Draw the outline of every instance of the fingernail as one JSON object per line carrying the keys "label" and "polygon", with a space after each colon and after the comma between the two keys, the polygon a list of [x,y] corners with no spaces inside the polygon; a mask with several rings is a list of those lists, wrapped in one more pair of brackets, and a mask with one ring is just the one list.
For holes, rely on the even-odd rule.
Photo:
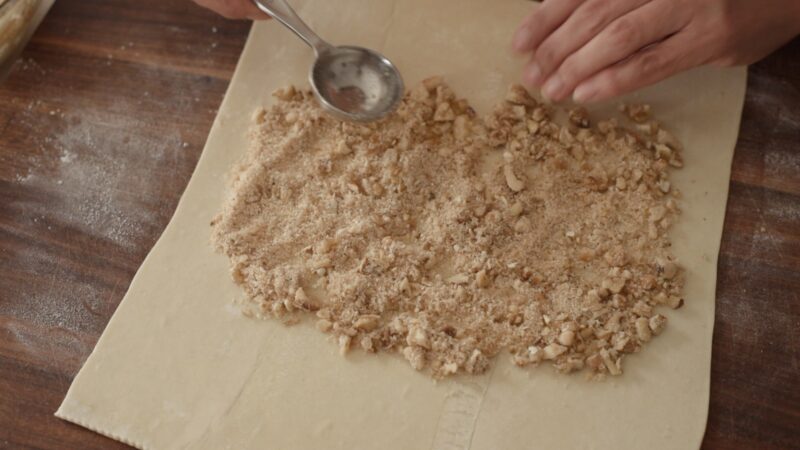
{"label": "fingernail", "polygon": [[524,51],[527,44],[530,40],[532,34],[528,27],[521,27],[516,33],[512,41],[512,46],[515,50],[520,52]]}
{"label": "fingernail", "polygon": [[533,86],[539,86],[542,80],[541,79],[542,74],[538,64],[532,63],[527,69],[525,73],[524,80],[528,85]]}
{"label": "fingernail", "polygon": [[555,100],[560,100],[560,92],[563,88],[563,83],[560,76],[557,73],[549,78],[542,88],[542,94],[546,96],[548,99]]}
{"label": "fingernail", "polygon": [[577,87],[573,93],[573,100],[577,103],[584,103],[592,101],[597,96],[597,92],[595,88],[590,85],[582,84]]}

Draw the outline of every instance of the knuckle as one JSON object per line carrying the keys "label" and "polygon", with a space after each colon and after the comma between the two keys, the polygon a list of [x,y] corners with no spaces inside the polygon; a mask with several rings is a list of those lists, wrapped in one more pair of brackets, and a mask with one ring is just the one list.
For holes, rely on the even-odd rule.
{"label": "knuckle", "polygon": [[601,33],[606,25],[606,22],[598,16],[594,15],[586,17],[583,23],[586,23],[585,32],[587,36],[593,37]]}
{"label": "knuckle", "polygon": [[725,40],[729,39],[736,36],[737,32],[736,26],[732,19],[728,17],[723,16],[718,24],[717,31],[721,38]]}
{"label": "knuckle", "polygon": [[613,10],[613,0],[590,0],[581,8],[584,10],[586,18],[592,18],[593,22],[602,23],[607,18],[609,11]]}
{"label": "knuckle", "polygon": [[599,13],[604,13],[612,9],[618,0],[591,0],[587,6],[593,6],[595,11]]}
{"label": "knuckle", "polygon": [[601,90],[609,97],[615,97],[623,93],[624,81],[619,71],[613,71],[605,76],[601,84]]}
{"label": "knuckle", "polygon": [[585,3],[586,3],[587,0],[572,0],[569,4],[570,9],[573,10]]}
{"label": "knuckle", "polygon": [[723,17],[720,22],[716,30],[716,35],[714,40],[719,47],[724,50],[728,48],[737,46],[737,41],[742,37],[741,29],[742,27],[736,23],[731,17]]}
{"label": "knuckle", "polygon": [[580,24],[580,28],[576,30],[577,34],[588,41],[592,38],[602,33],[604,29],[611,22],[610,13],[613,9],[609,6],[610,2],[607,0],[589,0],[581,8],[576,11],[575,16],[574,23]]}
{"label": "knuckle", "polygon": [[219,10],[220,8],[220,14],[229,19],[238,19],[243,18],[247,16],[248,11],[244,2],[234,1],[229,0],[224,2],[220,3]]}
{"label": "knuckle", "polygon": [[563,14],[565,10],[571,11],[575,9],[586,0],[545,0],[542,4],[534,13],[539,15],[540,22],[538,23],[549,26],[558,25],[558,23],[564,19]]}
{"label": "knuckle", "polygon": [[622,46],[637,41],[640,34],[638,28],[631,20],[624,18],[620,18],[611,24],[608,29],[611,41],[612,41],[613,45],[618,45]]}
{"label": "knuckle", "polygon": [[576,84],[581,76],[580,70],[579,66],[574,57],[567,57],[561,65],[558,70],[565,84],[570,86]]}
{"label": "knuckle", "polygon": [[724,7],[719,12],[717,20],[717,29],[720,34],[725,37],[732,37],[738,35],[741,31],[742,27],[737,20],[737,16],[732,9]]}
{"label": "knuckle", "polygon": [[642,76],[649,76],[664,71],[670,62],[668,58],[661,52],[650,51],[642,54],[638,61],[637,65],[638,72],[642,74]]}
{"label": "knuckle", "polygon": [[736,56],[730,55],[725,55],[716,59],[713,63],[714,66],[721,67],[734,67],[743,63]]}
{"label": "knuckle", "polygon": [[555,50],[552,43],[546,40],[539,48],[536,53],[536,59],[543,71],[549,71],[553,66],[555,62],[556,55]]}
{"label": "knuckle", "polygon": [[548,8],[548,6],[553,6],[549,4],[551,2],[545,2],[542,6],[537,9],[530,15],[528,20],[528,24],[531,29],[537,28],[548,25],[553,19],[554,14],[551,12],[551,8]]}

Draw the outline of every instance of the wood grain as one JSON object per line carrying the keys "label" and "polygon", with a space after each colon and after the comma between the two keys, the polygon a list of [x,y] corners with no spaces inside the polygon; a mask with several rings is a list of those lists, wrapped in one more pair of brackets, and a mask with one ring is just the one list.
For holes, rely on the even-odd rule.
{"label": "wood grain", "polygon": [[717,294],[709,419],[703,449],[800,449],[800,40],[796,40],[750,68],[747,93],[739,139],[735,151],[727,210],[718,269]]}
{"label": "wood grain", "polygon": [[186,0],[85,0],[57,1],[7,80],[0,87],[0,448],[95,449],[129,448],[53,416],[69,385],[96,342],[138,268],[170,218],[194,168],[243,45],[250,24],[224,20]]}
{"label": "wood grain", "polygon": [[[216,17],[185,0],[84,0],[56,3],[0,90],[0,448],[110,449],[127,447],[52,416],[126,290],[134,274],[170,218],[195,165],[243,45],[249,25]],[[800,41],[796,41],[751,68],[741,133],[735,157],[719,266],[709,422],[703,449],[800,448],[800,254]]]}

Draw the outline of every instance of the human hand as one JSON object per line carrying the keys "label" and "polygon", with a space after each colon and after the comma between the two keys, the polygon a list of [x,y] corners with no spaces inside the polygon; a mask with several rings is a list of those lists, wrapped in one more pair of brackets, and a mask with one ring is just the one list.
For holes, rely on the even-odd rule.
{"label": "human hand", "polygon": [[516,51],[533,55],[523,72],[523,82],[533,87],[541,87],[543,95],[553,101],[559,101],[571,96],[579,103],[605,100],[646,86],[693,67],[708,64],[723,66],[747,64],[757,61],[800,33],[800,0],[546,0],[525,19],[515,34],[512,45]]}
{"label": "human hand", "polygon": [[223,16],[230,19],[252,19],[254,20],[265,19],[269,17],[258,9],[251,0],[194,0],[194,2]]}

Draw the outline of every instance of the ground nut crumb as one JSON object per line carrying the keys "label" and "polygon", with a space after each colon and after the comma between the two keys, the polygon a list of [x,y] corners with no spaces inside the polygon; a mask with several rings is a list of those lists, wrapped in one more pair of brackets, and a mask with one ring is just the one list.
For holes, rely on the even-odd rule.
{"label": "ground nut crumb", "polygon": [[321,112],[310,92],[288,87],[275,93],[277,103],[254,116],[251,149],[231,174],[231,194],[221,214],[212,221],[213,243],[230,258],[234,281],[246,292],[241,311],[250,317],[294,323],[307,316],[338,345],[340,352],[397,353],[414,368],[438,377],[486,372],[493,357],[507,349],[515,366],[534,367],[546,361],[562,374],[584,370],[593,376],[620,375],[625,354],[639,351],[664,330],[667,320],[657,309],[682,306],[683,271],[670,252],[667,230],[679,217],[679,191],[669,181],[669,172],[682,165],[681,144],[650,117],[649,106],[628,106],[624,112],[639,124],[630,131],[613,119],[590,121],[587,111],[578,108],[563,114],[539,103],[520,86],[513,86],[492,113],[482,119],[438,77],[431,77],[409,91],[395,114],[375,124],[343,123]]}

